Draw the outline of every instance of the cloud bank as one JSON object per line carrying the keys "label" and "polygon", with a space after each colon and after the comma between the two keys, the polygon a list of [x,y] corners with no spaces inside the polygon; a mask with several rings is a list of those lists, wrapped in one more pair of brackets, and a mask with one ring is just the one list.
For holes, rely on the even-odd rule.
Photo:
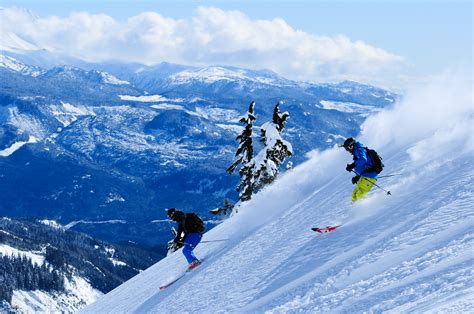
{"label": "cloud bank", "polygon": [[269,20],[254,20],[239,11],[226,11],[213,7],[198,7],[191,19],[175,19],[165,17],[155,12],[145,12],[129,18],[125,21],[118,21],[105,14],[92,14],[85,12],[75,12],[66,17],[51,16],[39,17],[26,10],[17,8],[4,8],[0,10],[0,18],[2,22],[2,40],[17,36],[38,47],[84,59],[90,61],[121,60],[152,64],[164,61],[192,65],[230,65],[255,69],[268,68],[289,78],[318,81],[349,79],[367,81],[383,73],[396,72],[403,63],[403,58],[394,54],[360,41],[354,41],[342,34],[334,37],[313,35],[293,28],[280,17]]}

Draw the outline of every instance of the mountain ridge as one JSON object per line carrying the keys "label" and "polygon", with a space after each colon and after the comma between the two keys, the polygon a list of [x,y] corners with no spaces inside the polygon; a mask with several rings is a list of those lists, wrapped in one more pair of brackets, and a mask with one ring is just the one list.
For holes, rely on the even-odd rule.
{"label": "mountain ridge", "polygon": [[[290,81],[267,71],[255,71],[230,67],[208,67],[206,71],[217,71],[219,79],[208,83],[199,80],[171,86],[172,76],[183,71],[198,73],[201,69],[171,64],[163,64],[157,67],[133,64],[121,67],[109,66],[105,63],[97,69],[79,67],[75,65],[58,67],[47,70],[41,69],[45,74],[34,77],[0,68],[1,75],[5,78],[0,86],[1,107],[0,161],[5,173],[0,213],[54,219],[64,224],[76,221],[124,221],[124,224],[77,224],[73,228],[109,240],[132,240],[151,246],[166,242],[170,235],[167,224],[151,223],[164,217],[163,208],[178,207],[196,211],[210,219],[208,211],[221,205],[225,198],[236,199],[235,187],[238,177],[226,175],[225,170],[232,162],[237,143],[235,138],[239,129],[238,119],[245,111],[249,101],[256,100],[257,126],[271,119],[274,105],[280,101],[283,110],[289,111],[291,116],[284,135],[296,150],[292,163],[298,164],[305,159],[304,153],[316,147],[330,147],[345,136],[356,134],[360,124],[368,115],[392,104],[399,96],[387,91],[356,83],[310,85],[304,82]],[[254,79],[263,75],[281,81],[283,87]],[[104,80],[103,72],[116,76],[115,82],[126,81],[131,84],[110,84]],[[28,187],[26,195],[19,195],[18,183]],[[353,95],[346,90],[350,88],[359,90]],[[27,180],[33,172],[36,180]],[[35,209],[30,206],[33,199],[36,203]],[[183,195],[178,200],[172,195]]]}

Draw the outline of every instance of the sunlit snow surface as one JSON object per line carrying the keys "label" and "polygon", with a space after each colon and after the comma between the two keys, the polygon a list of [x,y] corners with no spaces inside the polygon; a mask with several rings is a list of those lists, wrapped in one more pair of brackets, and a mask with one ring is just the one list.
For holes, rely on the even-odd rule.
{"label": "sunlit snow surface", "polygon": [[37,140],[34,136],[30,136],[28,141],[24,141],[16,142],[9,147],[3,150],[0,150],[0,157],[5,157],[9,156],[26,144],[31,143],[36,143],[37,141]]}
{"label": "sunlit snow surface", "polygon": [[128,85],[131,84],[127,81],[121,80],[114,76],[108,73],[104,72],[100,72],[100,76],[102,77],[104,83],[115,85]]}
{"label": "sunlit snow surface", "polygon": [[192,81],[200,81],[208,83],[212,83],[220,81],[248,80],[256,83],[272,85],[281,85],[281,83],[272,76],[266,73],[266,75],[262,74],[256,76],[252,75],[247,71],[242,69],[232,69],[216,66],[209,67],[197,70],[188,70],[182,71],[172,76],[173,84],[186,84]]}
{"label": "sunlit snow surface", "polygon": [[[39,266],[43,265],[45,259],[44,256],[29,251],[25,251],[19,250],[6,244],[0,244],[0,256],[21,257],[25,257],[31,260],[32,264],[35,264]],[[1,230],[4,232],[6,231]]]}
{"label": "sunlit snow surface", "polygon": [[43,72],[37,68],[30,66],[26,65],[23,63],[13,58],[4,55],[0,55],[0,68],[5,68],[15,72],[17,72],[23,75],[27,75],[35,77],[41,75]]}
{"label": "sunlit snow surface", "polygon": [[381,108],[377,107],[372,107],[372,108],[367,106],[355,103],[348,102],[344,102],[328,101],[323,100],[319,102],[323,108],[327,110],[335,110],[348,113],[358,113],[363,115],[366,116],[370,113],[373,113],[381,110]]}
{"label": "sunlit snow surface", "polygon": [[[163,292],[158,288],[185,272],[186,262],[180,250],[123,284],[83,311],[92,313],[145,312],[174,313],[266,312],[270,313],[309,312],[351,313],[368,312],[422,312],[445,311],[462,313],[474,311],[474,270],[473,266],[474,222],[472,182],[474,170],[472,86],[469,79],[455,79],[459,73],[448,73],[421,89],[408,93],[403,102],[368,119],[363,126],[360,138],[368,146],[376,148],[384,158],[385,174],[400,174],[379,180],[378,184],[392,192],[391,197],[375,187],[368,198],[354,205],[350,204],[351,175],[345,172],[345,164],[351,162],[350,156],[340,148],[311,153],[307,162],[293,169],[241,207],[239,213],[207,233],[202,240],[230,239],[222,242],[201,243],[196,250],[196,255],[204,260],[202,265]],[[310,227],[343,224],[335,233],[321,235],[311,231]]]}
{"label": "sunlit snow surface", "polygon": [[72,276],[72,278],[65,278],[65,285],[66,293],[47,293],[40,290],[32,291],[14,290],[12,300],[12,305],[17,308],[18,312],[23,313],[71,313],[76,312],[85,305],[93,302],[103,295],[101,292],[94,288],[83,278],[76,276]]}

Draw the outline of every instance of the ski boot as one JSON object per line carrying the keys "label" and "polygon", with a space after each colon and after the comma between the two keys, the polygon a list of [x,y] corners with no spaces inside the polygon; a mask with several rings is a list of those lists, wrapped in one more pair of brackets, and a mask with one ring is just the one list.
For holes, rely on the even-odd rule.
{"label": "ski boot", "polygon": [[190,264],[189,265],[187,269],[188,272],[192,270],[201,264],[201,261],[197,259],[195,260]]}

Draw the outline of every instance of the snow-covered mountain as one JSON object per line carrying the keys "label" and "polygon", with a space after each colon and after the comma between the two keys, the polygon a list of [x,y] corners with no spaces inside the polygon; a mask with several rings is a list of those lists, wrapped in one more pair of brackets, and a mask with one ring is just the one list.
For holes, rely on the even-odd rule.
{"label": "snow-covered mountain", "polygon": [[[287,173],[242,206],[237,214],[205,234],[203,240],[210,242],[200,244],[195,251],[204,263],[164,291],[158,289],[184,272],[187,263],[179,250],[104,296],[82,312],[87,313],[147,313],[189,312],[193,313],[256,312],[280,313],[319,312],[343,313],[416,312],[448,312],[465,313],[474,311],[474,281],[472,248],[474,244],[474,195],[472,191],[474,162],[472,84],[469,79],[454,79],[458,75],[449,75],[420,91],[408,93],[404,101],[367,119],[359,137],[362,142],[376,149],[384,157],[385,169],[382,175],[394,175],[380,179],[377,183],[383,188],[391,191],[392,196],[375,187],[366,199],[351,206],[350,195],[353,187],[350,183],[351,175],[343,170],[352,157],[338,147],[310,152],[308,160]],[[329,234],[314,233],[310,227],[343,224],[338,230]],[[429,112],[429,119],[424,119],[424,112]]]}
{"label": "snow-covered mountain", "polygon": [[[1,41],[0,44],[0,49],[4,51],[24,53],[29,52],[41,50],[38,46],[31,42],[21,37],[13,32],[8,32],[2,27],[0,30]],[[0,11],[4,9],[0,6]]]}
{"label": "snow-covered mountain", "polygon": [[278,76],[276,73],[269,71],[251,71],[243,69],[231,67],[225,67],[213,66],[200,69],[194,69],[181,71],[175,74],[170,77],[171,84],[178,85],[189,84],[197,81],[209,84],[221,81],[240,81],[244,80],[264,84],[280,86],[284,83],[287,85],[292,85],[295,83]]}
{"label": "snow-covered mountain", "polygon": [[93,302],[100,296],[104,294],[150,265],[158,259],[158,254],[131,244],[121,245],[107,243],[83,234],[68,230],[68,226],[64,226],[52,220],[18,220],[2,217],[0,221],[0,299],[8,303],[7,307],[19,312],[73,312]]}
{"label": "snow-covered mountain", "polygon": [[63,66],[59,67],[56,67],[49,70],[43,74],[45,78],[53,77],[58,79],[82,81],[98,83],[102,83],[114,85],[129,85],[130,83],[126,81],[121,80],[110,74],[106,72],[98,71],[86,71],[82,69],[76,67],[68,66]]}
{"label": "snow-covered mountain", "polygon": [[38,77],[53,78],[63,80],[71,80],[100,83],[115,85],[129,85],[129,82],[121,80],[109,73],[101,71],[96,71],[92,70],[88,71],[72,66],[58,66],[46,71],[39,67],[28,65],[14,58],[4,55],[0,55],[0,67],[10,71],[33,77]]}
{"label": "snow-covered mountain", "polygon": [[29,75],[35,77],[40,75],[44,73],[45,72],[41,70],[41,68],[33,66],[29,66],[11,57],[6,56],[4,55],[0,55],[0,67],[11,71],[20,73],[24,75]]}
{"label": "snow-covered mountain", "polygon": [[[270,120],[276,103],[282,101],[282,109],[291,115],[283,136],[294,148],[293,164],[298,164],[304,160],[304,153],[317,147],[328,148],[345,136],[357,134],[360,124],[368,116],[393,103],[398,96],[386,90],[354,82],[343,82],[335,84],[315,84],[288,80],[273,72],[219,66],[200,68],[165,63],[153,66],[114,63],[47,66],[55,60],[53,54],[47,63],[33,53],[15,54],[9,52],[4,54],[0,68],[0,166],[3,170],[0,198],[0,214],[15,217],[43,217],[74,225],[74,229],[111,241],[135,241],[152,246],[166,242],[170,235],[168,224],[152,222],[164,218],[163,208],[178,207],[210,216],[208,210],[221,206],[226,197],[235,201],[238,176],[229,176],[225,170],[232,163],[237,145],[235,138],[240,130],[239,117],[244,114],[250,101],[256,100],[257,127]],[[28,64],[32,59],[36,59],[35,65]]]}

